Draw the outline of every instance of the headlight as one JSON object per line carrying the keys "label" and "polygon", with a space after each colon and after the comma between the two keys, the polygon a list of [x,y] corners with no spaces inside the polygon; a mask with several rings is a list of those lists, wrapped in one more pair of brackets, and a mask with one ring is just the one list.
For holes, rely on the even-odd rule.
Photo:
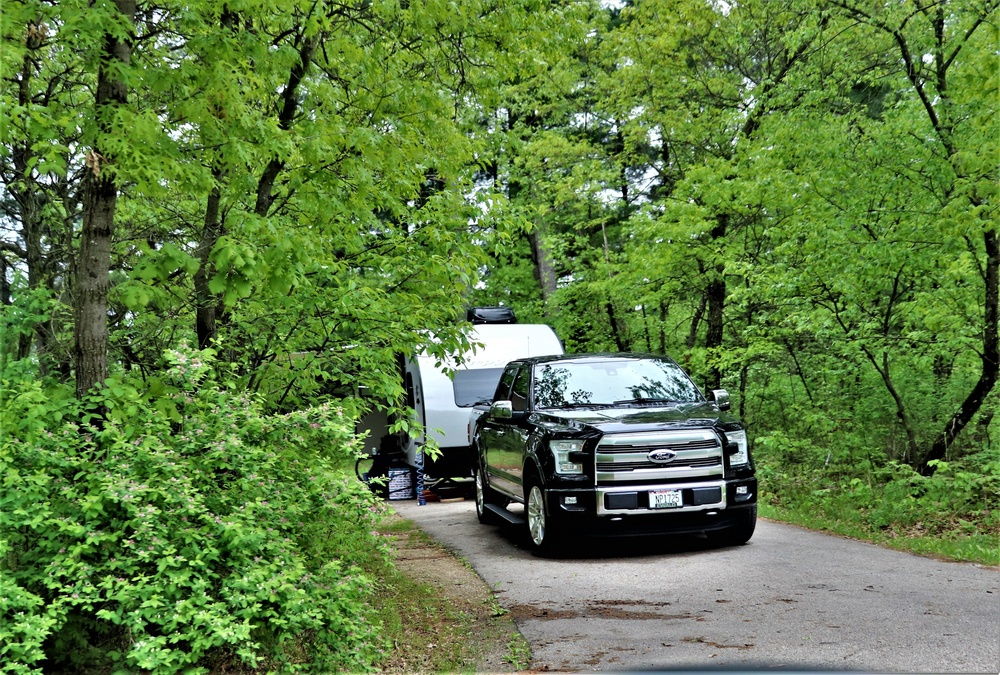
{"label": "headlight", "polygon": [[555,467],[556,473],[566,475],[583,474],[583,464],[569,461],[569,453],[583,451],[583,442],[575,440],[558,440],[549,442],[549,446],[555,460]]}
{"label": "headlight", "polygon": [[749,456],[747,435],[745,430],[733,431],[725,433],[727,441],[727,453],[729,453],[730,465],[733,466],[746,465],[749,461]]}

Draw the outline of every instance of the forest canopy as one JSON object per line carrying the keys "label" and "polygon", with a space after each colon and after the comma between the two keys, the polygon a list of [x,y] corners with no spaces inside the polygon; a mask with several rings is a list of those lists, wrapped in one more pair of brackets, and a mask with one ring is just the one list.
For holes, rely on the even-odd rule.
{"label": "forest canopy", "polygon": [[[371,497],[338,472],[358,451],[353,422],[373,404],[384,407],[408,430],[398,359],[424,348],[443,358],[472,348],[462,316],[469,305],[507,305],[525,322],[550,323],[569,351],[647,351],[671,354],[707,389],[726,387],[751,433],[767,500],[791,510],[830,498],[852,503],[876,526],[996,533],[1000,466],[993,440],[1000,358],[998,332],[1000,137],[1000,15],[997,0],[745,0],[638,0],[630,2],[506,0],[233,1],[15,0],[0,5],[0,469],[5,477],[0,507],[0,656],[31,668],[210,668],[229,659],[262,668],[308,663],[316,670],[373,668],[383,647],[364,607],[372,586],[351,551],[383,549],[371,531]],[[194,595],[205,599],[168,620],[156,602]]]}

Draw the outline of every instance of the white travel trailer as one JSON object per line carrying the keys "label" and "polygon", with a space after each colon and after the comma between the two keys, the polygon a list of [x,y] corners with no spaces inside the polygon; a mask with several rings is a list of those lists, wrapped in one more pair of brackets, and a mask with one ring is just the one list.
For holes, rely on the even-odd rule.
{"label": "white travel trailer", "polygon": [[[563,346],[550,326],[537,324],[503,323],[476,323],[470,334],[470,342],[478,345],[473,353],[466,355],[462,364],[448,363],[439,368],[434,357],[420,355],[405,360],[402,374],[407,395],[407,404],[413,411],[414,418],[425,431],[424,435],[407,437],[389,445],[405,451],[407,463],[412,467],[417,466],[419,453],[429,438],[442,450],[436,459],[424,458],[424,475],[427,480],[471,477],[474,457],[471,447],[471,422],[475,404],[491,400],[504,367],[511,360],[532,356],[564,354]],[[369,430],[370,434],[365,443],[367,452],[385,451],[389,423],[384,412],[375,411],[360,422],[358,431]],[[507,314],[511,318],[494,320],[513,321],[513,314]],[[445,369],[454,370],[452,378]]]}

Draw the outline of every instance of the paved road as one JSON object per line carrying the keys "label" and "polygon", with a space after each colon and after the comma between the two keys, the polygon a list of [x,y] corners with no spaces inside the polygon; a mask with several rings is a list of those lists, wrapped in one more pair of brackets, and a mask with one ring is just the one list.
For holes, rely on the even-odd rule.
{"label": "paved road", "polygon": [[712,549],[696,538],[664,543],[594,540],[555,559],[537,559],[529,553],[521,530],[479,525],[472,502],[418,504],[414,501],[391,502],[396,511],[468,561],[498,594],[532,648],[532,670],[574,671],[653,670],[786,670],[933,673],[1000,673],[1000,571],[974,565],[941,562],[762,520],[752,541],[743,547]]}

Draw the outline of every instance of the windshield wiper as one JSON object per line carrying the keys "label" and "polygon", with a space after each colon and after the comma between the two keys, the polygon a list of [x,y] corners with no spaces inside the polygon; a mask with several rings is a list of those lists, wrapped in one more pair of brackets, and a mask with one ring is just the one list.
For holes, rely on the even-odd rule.
{"label": "windshield wiper", "polygon": [[616,401],[615,400],[614,405],[643,404],[651,404],[672,403],[676,402],[669,399],[648,397],[636,397],[638,398],[627,399]]}
{"label": "windshield wiper", "polygon": [[543,410],[558,409],[592,408],[605,408],[610,407],[614,404],[606,403],[574,402],[565,402],[555,405],[540,406],[539,409]]}

